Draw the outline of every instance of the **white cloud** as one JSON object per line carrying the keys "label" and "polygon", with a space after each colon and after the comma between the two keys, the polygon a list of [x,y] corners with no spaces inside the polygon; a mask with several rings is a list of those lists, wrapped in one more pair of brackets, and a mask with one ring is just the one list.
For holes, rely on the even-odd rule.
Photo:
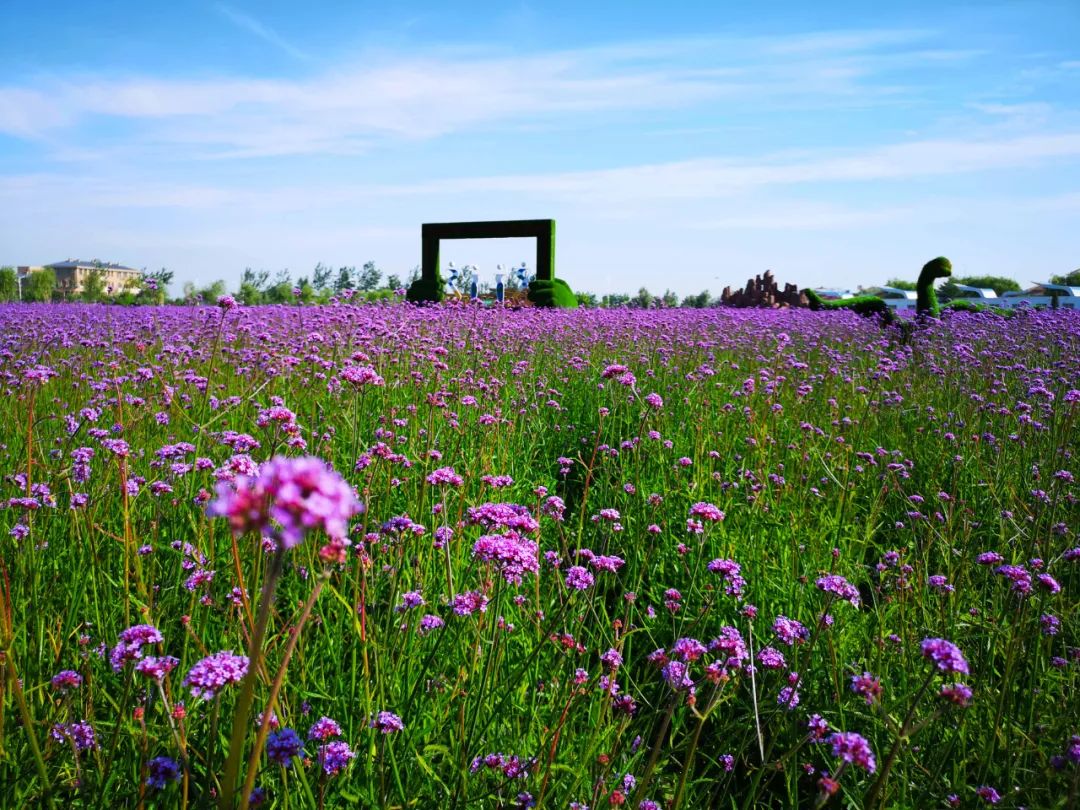
{"label": "white cloud", "polygon": [[[925,33],[874,31],[771,38],[666,40],[531,54],[494,54],[489,50],[434,51],[427,57],[367,53],[362,64],[342,64],[305,78],[269,79],[229,76],[193,79],[75,77],[0,88],[0,131],[24,138],[58,137],[79,124],[102,116],[131,124],[107,136],[79,130],[81,136],[132,144],[179,144],[195,149],[188,157],[355,152],[375,138],[424,138],[516,120],[549,121],[555,116],[588,118],[612,111],[665,111],[707,102],[771,108],[883,103],[894,99],[905,90],[876,81],[878,74],[920,64],[928,52],[913,48]],[[264,38],[274,33],[226,5],[221,12]],[[934,52],[958,60],[969,59],[973,52]]]}
{"label": "white cloud", "polygon": [[836,153],[824,152],[759,159],[729,160],[712,158],[590,171],[453,179],[379,189],[383,194],[408,194],[488,192],[528,193],[597,203],[630,199],[649,205],[661,200],[727,198],[765,187],[831,182],[861,182],[932,177],[1042,165],[1055,160],[1080,157],[1080,130],[1055,134],[980,140],[921,140]]}
{"label": "white cloud", "polygon": [[[670,203],[738,199],[773,188],[828,183],[862,184],[948,177],[955,175],[1057,165],[1080,159],[1080,130],[1048,134],[977,139],[918,140],[845,151],[830,150],[770,155],[739,160],[711,158],[570,172],[462,177],[416,183],[380,184],[338,184],[331,182],[237,187],[202,183],[173,183],[132,179],[127,181],[91,176],[75,178],[52,174],[0,177],[0,205],[28,205],[35,199],[47,206],[58,196],[69,196],[76,188],[85,205],[95,208],[189,208],[193,209],[240,208],[253,214],[337,208],[412,198],[448,198],[460,201],[475,195],[508,195],[581,208],[596,208],[635,213]],[[833,214],[818,208],[814,216],[826,225]]]}

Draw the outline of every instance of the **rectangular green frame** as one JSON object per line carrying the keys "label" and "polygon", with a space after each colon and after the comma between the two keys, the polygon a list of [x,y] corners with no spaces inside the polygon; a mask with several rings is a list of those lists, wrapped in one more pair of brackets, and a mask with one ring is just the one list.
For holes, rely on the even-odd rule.
{"label": "rectangular green frame", "polygon": [[482,221],[449,223],[428,223],[422,225],[422,277],[427,284],[435,285],[439,274],[439,263],[440,241],[446,239],[529,238],[536,238],[536,280],[554,280],[555,219],[536,219],[531,220]]}

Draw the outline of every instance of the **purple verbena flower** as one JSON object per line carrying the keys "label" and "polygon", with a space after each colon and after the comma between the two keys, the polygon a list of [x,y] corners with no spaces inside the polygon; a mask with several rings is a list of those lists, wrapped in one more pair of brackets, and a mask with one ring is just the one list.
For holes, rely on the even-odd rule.
{"label": "purple verbena flower", "polygon": [[318,760],[325,773],[329,776],[336,775],[345,769],[356,755],[344,741],[336,741],[320,746],[318,753]]}
{"label": "purple verbena flower", "polygon": [[159,756],[147,761],[147,773],[146,786],[156,789],[164,789],[169,782],[179,782],[182,773],[179,763],[175,760],[166,756]]}
{"label": "purple verbena flower", "polygon": [[384,734],[389,734],[402,731],[404,728],[403,720],[397,715],[388,711],[380,711],[370,723],[371,727],[376,729]]}
{"label": "purple verbena flower", "polygon": [[866,739],[857,733],[851,732],[834,732],[827,740],[832,747],[833,755],[864,770],[868,773],[874,773],[876,769],[876,763],[874,755]]}
{"label": "purple verbena flower", "polygon": [[948,674],[969,674],[969,667],[959,648],[951,642],[938,638],[927,638],[922,641],[921,650],[923,657],[933,662],[939,671]]}
{"label": "purple verbena flower", "polygon": [[291,728],[283,728],[269,734],[266,743],[266,751],[268,759],[287,768],[292,766],[294,759],[303,754],[303,741],[295,730]]}
{"label": "purple verbena flower", "polygon": [[246,656],[236,655],[229,651],[221,651],[204,658],[195,664],[184,679],[183,684],[189,687],[194,696],[210,701],[225,686],[239,683],[248,672],[249,660]]}

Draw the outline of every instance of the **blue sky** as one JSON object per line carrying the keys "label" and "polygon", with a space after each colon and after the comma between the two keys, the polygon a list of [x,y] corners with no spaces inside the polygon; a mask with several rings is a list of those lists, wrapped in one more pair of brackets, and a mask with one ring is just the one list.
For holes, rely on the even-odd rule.
{"label": "blue sky", "polygon": [[[771,267],[781,282],[848,287],[915,275],[927,259],[944,253],[961,274],[996,273],[1029,282],[1080,267],[1080,2],[743,3],[569,2],[548,3],[170,2],[5,2],[0,19],[0,264],[39,264],[71,256],[174,269],[177,281],[237,280],[244,266],[306,274],[316,263],[361,265],[366,259],[402,276],[419,261],[419,225],[431,221],[552,217],[558,220],[557,271],[576,289],[604,292],[720,289]],[[534,255],[527,240],[445,243],[443,259],[477,263],[483,274]]]}

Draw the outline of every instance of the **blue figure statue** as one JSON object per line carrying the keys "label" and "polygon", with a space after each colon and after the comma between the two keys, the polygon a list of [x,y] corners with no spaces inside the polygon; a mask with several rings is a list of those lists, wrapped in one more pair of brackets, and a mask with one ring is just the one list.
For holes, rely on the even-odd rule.
{"label": "blue figure statue", "polygon": [[522,262],[520,267],[516,269],[515,273],[516,273],[518,285],[521,289],[527,288],[532,279],[528,276],[526,268],[526,263]]}
{"label": "blue figure statue", "polygon": [[448,278],[446,284],[450,289],[451,292],[457,292],[458,288],[458,271],[453,262],[454,261],[448,262]]}
{"label": "blue figure statue", "polygon": [[505,294],[505,290],[503,280],[503,274],[497,272],[496,277],[496,301],[500,304],[504,302]]}

